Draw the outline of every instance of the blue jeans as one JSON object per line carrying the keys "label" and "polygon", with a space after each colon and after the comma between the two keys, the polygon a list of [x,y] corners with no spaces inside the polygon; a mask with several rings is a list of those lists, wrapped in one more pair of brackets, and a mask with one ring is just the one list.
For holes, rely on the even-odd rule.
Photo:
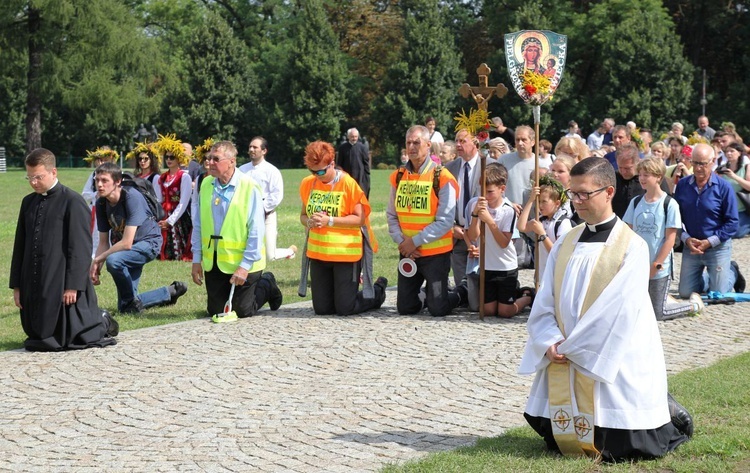
{"label": "blue jeans", "polygon": [[732,239],[707,250],[701,255],[695,255],[690,253],[686,246],[683,252],[680,279],[678,288],[680,297],[685,299],[689,298],[692,292],[704,293],[703,271],[705,267],[708,278],[708,290],[724,293],[733,291],[736,275],[731,267],[732,245]]}
{"label": "blue jeans", "polygon": [[143,267],[147,263],[155,259],[160,249],[148,242],[137,242],[132,245],[131,249],[117,252],[110,255],[106,258],[106,268],[111,275],[117,288],[118,298],[118,311],[132,303],[135,298],[139,299],[145,308],[169,302],[171,298],[167,287],[163,287],[138,295],[138,287]]}
{"label": "blue jeans", "polygon": [[737,231],[733,237],[734,239],[746,237],[750,233],[750,215],[743,211],[739,212],[739,226]]}

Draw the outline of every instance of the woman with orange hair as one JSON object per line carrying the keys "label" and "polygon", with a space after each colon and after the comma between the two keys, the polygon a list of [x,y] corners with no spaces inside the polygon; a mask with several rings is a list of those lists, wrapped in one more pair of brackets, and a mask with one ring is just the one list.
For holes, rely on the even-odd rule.
{"label": "woman with orange hair", "polygon": [[[372,254],[378,250],[369,222],[371,208],[366,196],[355,180],[343,171],[334,167],[334,149],[328,142],[314,141],[305,148],[304,162],[312,175],[303,179],[300,189],[302,204],[300,222],[307,230],[299,294],[303,297],[306,291],[308,267],[311,281],[313,309],[317,315],[349,315],[379,308],[384,302],[387,279],[380,277],[372,285]],[[358,292],[360,272],[363,272],[363,290]]]}

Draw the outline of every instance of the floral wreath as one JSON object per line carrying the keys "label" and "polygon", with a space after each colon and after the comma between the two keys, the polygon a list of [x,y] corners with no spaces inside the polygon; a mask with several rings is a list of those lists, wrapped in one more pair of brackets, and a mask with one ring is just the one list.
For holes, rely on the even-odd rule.
{"label": "floral wreath", "polygon": [[563,185],[559,181],[546,174],[539,177],[539,186],[541,187],[545,186],[553,188],[557,193],[562,205],[568,200]]}
{"label": "floral wreath", "polygon": [[175,134],[162,135],[160,134],[157,141],[153,144],[155,148],[163,158],[168,153],[173,155],[178,161],[180,165],[186,166],[189,162],[189,157],[186,155],[181,141],[177,139]]}
{"label": "floral wreath", "polygon": [[203,143],[195,149],[194,154],[195,158],[198,163],[203,164],[206,154],[208,153],[215,142],[211,137],[205,139]]}
{"label": "floral wreath", "polygon": [[699,135],[697,131],[695,131],[688,137],[687,144],[689,145],[693,145],[701,143],[706,144],[710,144],[708,140],[704,137],[700,135]]}
{"label": "floral wreath", "polygon": [[154,144],[146,142],[138,142],[135,146],[126,156],[127,160],[135,159],[142,153],[148,154],[151,159],[155,159],[161,166],[161,162],[160,156],[158,150],[154,149]]}
{"label": "floral wreath", "polygon": [[635,128],[630,132],[631,139],[636,145],[639,150],[644,152],[647,151],[644,147],[644,143],[640,133],[640,128]]}
{"label": "floral wreath", "polygon": [[118,152],[112,149],[103,147],[98,147],[94,152],[86,151],[87,155],[84,160],[90,163],[98,159],[101,159],[105,161],[114,162],[119,160],[120,156]]}

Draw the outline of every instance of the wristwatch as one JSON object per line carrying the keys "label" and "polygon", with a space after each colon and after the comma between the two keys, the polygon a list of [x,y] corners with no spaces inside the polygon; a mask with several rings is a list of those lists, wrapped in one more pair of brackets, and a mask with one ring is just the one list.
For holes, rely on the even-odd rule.
{"label": "wristwatch", "polygon": [[328,222],[328,226],[331,227],[333,226],[334,222],[334,218],[333,216],[329,216]]}
{"label": "wristwatch", "polygon": [[546,238],[547,240],[547,235],[545,234],[538,236],[537,239],[538,242],[543,242]]}

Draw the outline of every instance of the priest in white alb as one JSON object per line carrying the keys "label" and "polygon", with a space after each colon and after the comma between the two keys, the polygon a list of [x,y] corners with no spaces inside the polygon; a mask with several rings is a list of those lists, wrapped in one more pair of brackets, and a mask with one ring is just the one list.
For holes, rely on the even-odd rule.
{"label": "priest in white alb", "polygon": [[673,450],[692,435],[692,420],[688,412],[668,395],[666,371],[662,343],[648,292],[649,254],[647,244],[613,213],[611,204],[616,182],[614,169],[606,159],[588,158],[576,164],[570,172],[571,182],[568,194],[579,215],[585,222],[572,230],[553,247],[527,325],[529,335],[518,373],[536,375],[524,414],[531,427],[543,437],[549,449],[568,455],[589,456],[611,462],[659,457]]}

